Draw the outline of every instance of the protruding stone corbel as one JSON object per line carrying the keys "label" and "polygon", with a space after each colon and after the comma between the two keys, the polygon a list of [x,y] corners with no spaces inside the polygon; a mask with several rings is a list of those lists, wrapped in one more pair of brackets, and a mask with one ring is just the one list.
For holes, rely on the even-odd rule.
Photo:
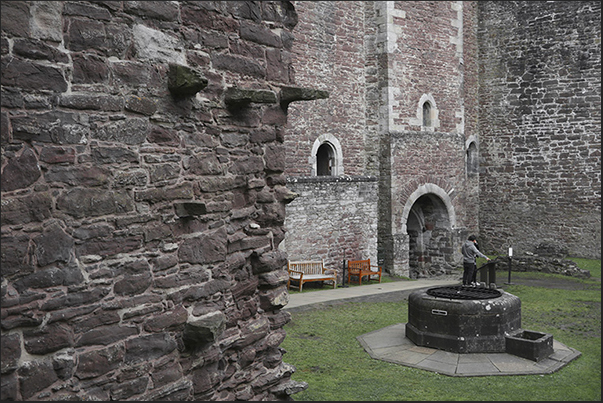
{"label": "protruding stone corbel", "polygon": [[308,88],[292,87],[286,86],[281,88],[280,95],[280,105],[286,110],[290,102],[299,101],[304,101],[320,99],[325,99],[329,97],[328,91],[324,90],[320,90]]}
{"label": "protruding stone corbel", "polygon": [[169,64],[168,79],[168,88],[174,97],[181,98],[193,96],[198,92],[205,88],[208,84],[208,80],[199,71],[186,66],[171,63]]}
{"label": "protruding stone corbel", "polygon": [[189,317],[185,326],[183,334],[183,340],[187,346],[192,347],[215,342],[225,329],[225,324],[226,320],[224,315],[221,311],[216,311],[200,317]]}
{"label": "protruding stone corbel", "polygon": [[207,213],[207,208],[205,203],[201,202],[193,201],[187,202],[174,202],[173,204],[176,215],[181,218],[187,217],[198,216],[203,215]]}
{"label": "protruding stone corbel", "polygon": [[244,89],[236,87],[230,87],[226,89],[224,100],[226,105],[230,107],[239,107],[246,106],[251,103],[277,103],[277,97],[275,92],[268,90],[264,90]]}

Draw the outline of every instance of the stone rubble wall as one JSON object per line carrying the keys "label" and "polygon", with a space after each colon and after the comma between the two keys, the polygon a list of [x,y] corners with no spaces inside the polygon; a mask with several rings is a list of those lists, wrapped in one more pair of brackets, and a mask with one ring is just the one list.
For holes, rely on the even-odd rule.
{"label": "stone rubble wall", "polygon": [[[324,260],[326,268],[338,270],[338,284],[342,284],[344,273],[344,260],[354,260],[371,259],[371,264],[377,264],[377,201],[376,196],[378,183],[376,178],[370,177],[322,177],[289,179],[288,188],[298,195],[287,207],[285,223],[287,230],[287,240],[281,244],[285,249],[290,260]],[[296,240],[290,243],[289,239]]]}
{"label": "stone rubble wall", "polygon": [[[1,124],[2,171],[1,398],[7,400],[284,400],[306,386],[289,379],[295,368],[284,362],[281,344],[290,315],[281,309],[288,301],[286,255],[277,248],[284,238],[285,202],[289,193],[284,175],[284,132],[287,110],[277,101],[282,87],[292,85],[290,50],[297,16],[290,2],[178,2],[80,1],[60,2],[22,1],[2,3],[2,97]],[[231,86],[252,91],[231,91]]]}
{"label": "stone rubble wall", "polygon": [[542,242],[556,242],[567,246],[569,256],[601,259],[601,3],[593,1],[567,2],[519,1],[515,2],[478,2],[480,14],[480,131],[481,135],[480,210],[480,242],[486,250],[504,253],[511,246],[518,253],[530,251]]}

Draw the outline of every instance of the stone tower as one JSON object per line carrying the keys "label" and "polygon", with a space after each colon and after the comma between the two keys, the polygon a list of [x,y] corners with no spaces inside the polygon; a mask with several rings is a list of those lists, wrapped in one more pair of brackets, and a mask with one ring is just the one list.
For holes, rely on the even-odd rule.
{"label": "stone tower", "polygon": [[600,4],[595,2],[334,2],[297,2],[299,21],[295,30],[299,40],[293,44],[295,80],[301,85],[312,85],[329,91],[329,98],[311,103],[299,103],[289,108],[288,130],[286,138],[288,187],[299,195],[287,208],[285,242],[281,245],[293,259],[323,259],[342,273],[343,260],[372,258],[391,274],[413,277],[431,276],[460,265],[460,244],[471,233],[479,235],[481,248],[489,254],[506,254],[507,248],[513,246],[518,253],[540,251],[543,243],[557,243],[570,255],[600,258]]}

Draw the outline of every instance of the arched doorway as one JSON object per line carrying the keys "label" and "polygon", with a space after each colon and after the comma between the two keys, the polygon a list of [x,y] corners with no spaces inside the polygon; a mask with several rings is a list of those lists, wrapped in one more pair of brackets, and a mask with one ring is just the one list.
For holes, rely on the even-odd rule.
{"label": "arched doorway", "polygon": [[406,226],[408,235],[409,265],[409,278],[425,278],[447,273],[452,266],[453,258],[453,245],[454,239],[451,222],[446,205],[441,198],[430,192],[419,197],[413,204],[408,215]]}

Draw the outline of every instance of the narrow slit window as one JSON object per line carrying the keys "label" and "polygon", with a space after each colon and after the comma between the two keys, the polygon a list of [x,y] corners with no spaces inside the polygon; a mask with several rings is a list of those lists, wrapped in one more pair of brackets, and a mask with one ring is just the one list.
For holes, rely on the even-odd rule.
{"label": "narrow slit window", "polygon": [[478,157],[478,153],[476,144],[472,142],[469,146],[467,150],[467,172],[470,174],[474,174],[478,173],[479,167]]}
{"label": "narrow slit window", "polygon": [[430,127],[431,125],[431,104],[428,102],[424,102],[423,105],[423,111],[422,115],[423,119],[423,126],[426,127]]}

